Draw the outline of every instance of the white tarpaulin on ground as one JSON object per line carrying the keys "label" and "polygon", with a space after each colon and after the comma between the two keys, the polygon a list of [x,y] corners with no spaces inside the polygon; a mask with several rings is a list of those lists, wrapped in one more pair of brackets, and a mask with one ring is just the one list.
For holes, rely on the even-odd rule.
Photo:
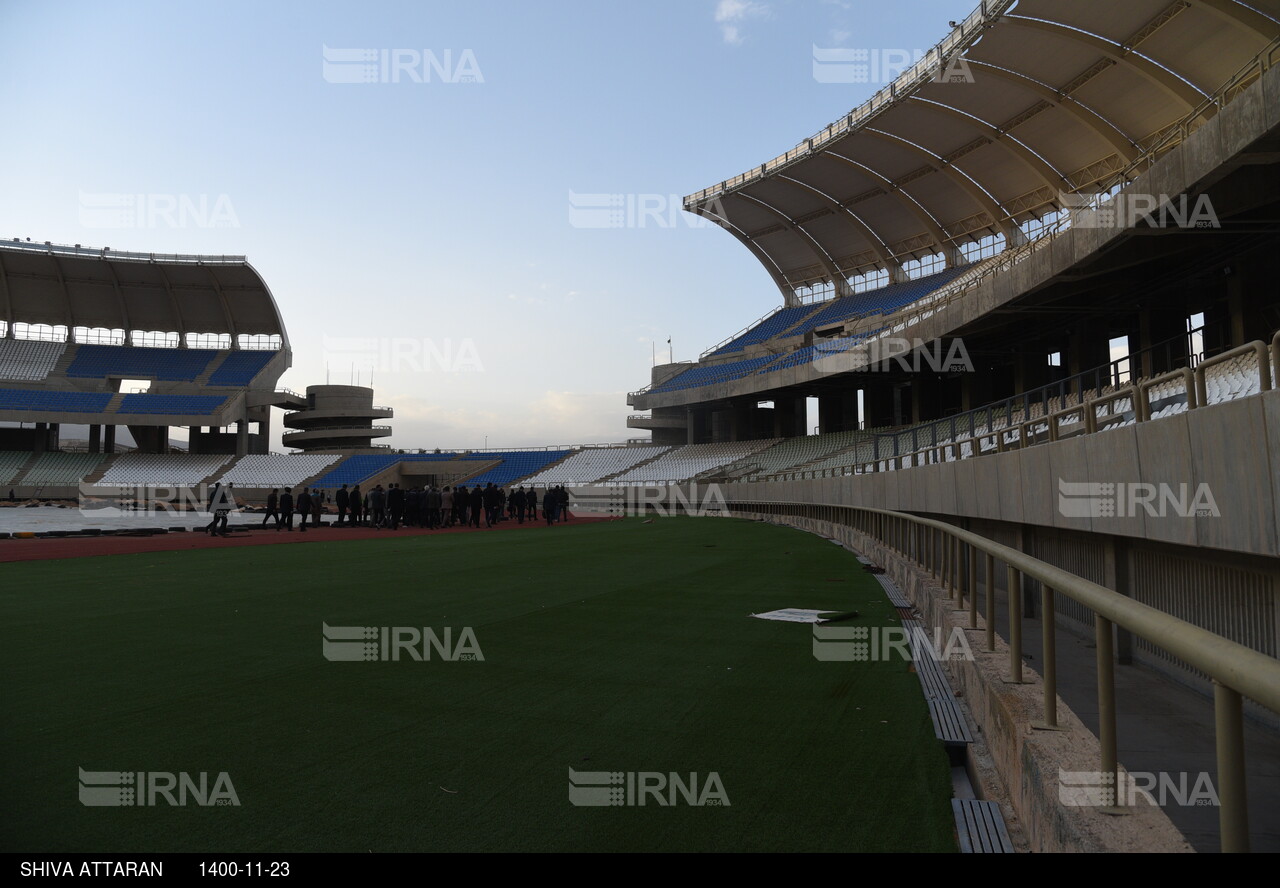
{"label": "white tarpaulin on ground", "polygon": [[836,612],[831,611],[802,609],[794,608],[787,608],[768,612],[750,615],[759,619],[803,623],[815,623],[824,622],[819,615]]}

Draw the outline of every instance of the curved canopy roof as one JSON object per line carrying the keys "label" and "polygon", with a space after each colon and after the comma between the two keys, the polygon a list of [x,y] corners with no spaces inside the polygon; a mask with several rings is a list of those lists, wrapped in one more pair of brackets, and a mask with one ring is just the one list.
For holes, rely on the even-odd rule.
{"label": "curved canopy roof", "polygon": [[11,326],[16,322],[112,329],[199,333],[247,334],[278,334],[287,349],[289,343],[283,322],[269,287],[243,256],[212,256],[145,254],[43,244],[0,242],[0,318]]}
{"label": "curved canopy roof", "polygon": [[759,258],[791,304],[797,288],[830,283],[843,290],[849,277],[878,269],[894,271],[907,261],[941,253],[955,262],[957,247],[1002,232],[1012,244],[1025,238],[1017,226],[1061,208],[1063,194],[1092,193],[1111,184],[1183,121],[1210,118],[1218,107],[1210,98],[1280,36],[1280,0],[1122,0],[987,0],[918,63],[856,110],[778,159],[686,198],[684,207],[728,229]]}

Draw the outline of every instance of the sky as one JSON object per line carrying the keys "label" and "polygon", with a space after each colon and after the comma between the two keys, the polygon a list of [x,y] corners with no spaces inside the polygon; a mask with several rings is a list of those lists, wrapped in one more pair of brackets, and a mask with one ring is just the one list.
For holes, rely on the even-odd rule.
{"label": "sky", "polygon": [[[758,261],[729,234],[682,212],[681,198],[781,154],[860,104],[884,83],[831,83],[814,76],[814,47],[923,53],[975,7],[975,0],[648,0],[468,0],[464,2],[76,2],[0,0],[0,80],[6,96],[0,155],[0,236],[138,251],[245,255],[271,288],[289,332],[294,362],[279,383],[298,392],[313,384],[373,383],[376,403],[395,408],[393,447],[511,447],[624,441],[647,433],[626,429],[626,393],[647,385],[654,360],[690,360],[777,307],[782,297]],[[102,212],[122,195],[138,195],[128,213]],[[281,450],[278,411],[271,449]]]}

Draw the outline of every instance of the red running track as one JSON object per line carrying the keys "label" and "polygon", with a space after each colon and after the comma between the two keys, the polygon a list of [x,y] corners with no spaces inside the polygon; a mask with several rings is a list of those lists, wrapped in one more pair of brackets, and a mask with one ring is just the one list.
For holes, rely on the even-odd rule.
{"label": "red running track", "polygon": [[[321,543],[348,540],[386,539],[410,536],[432,536],[446,534],[521,531],[530,532],[540,530],[551,532],[562,526],[548,527],[541,518],[521,525],[508,520],[492,528],[456,528],[436,530],[403,527],[397,531],[328,526],[321,528],[311,527],[304,533],[295,528],[292,532],[271,529],[234,532],[230,537],[211,537],[202,532],[174,532],[144,537],[73,537],[0,540],[0,563],[170,551],[229,548],[251,546]],[[567,524],[574,526],[618,519],[605,516],[573,517]]]}

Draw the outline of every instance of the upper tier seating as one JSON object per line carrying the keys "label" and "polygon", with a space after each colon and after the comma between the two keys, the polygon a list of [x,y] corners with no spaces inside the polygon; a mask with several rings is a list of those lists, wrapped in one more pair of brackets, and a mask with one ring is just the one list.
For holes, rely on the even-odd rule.
{"label": "upper tier seating", "polygon": [[228,455],[155,454],[130,453],[119,456],[96,484],[104,486],[192,486],[213,475],[233,458]]}
{"label": "upper tier seating", "polygon": [[15,380],[44,380],[55,366],[66,348],[65,343],[29,340],[0,339],[0,379]]}
{"label": "upper tier seating", "polygon": [[30,486],[49,485],[69,486],[78,484],[85,478],[94,473],[107,457],[103,454],[50,452],[41,455],[35,464],[21,479],[21,484]]}
{"label": "upper tier seating", "polygon": [[707,357],[718,356],[740,351],[749,345],[765,341],[782,333],[793,325],[801,321],[807,315],[817,309],[817,305],[809,304],[780,309],[717,350]]}
{"label": "upper tier seating", "polygon": [[609,480],[607,484],[675,482],[684,481],[711,469],[737,461],[775,444],[780,439],[767,439],[754,441],[713,443],[684,446],[667,453],[652,462],[637,467]]}
{"label": "upper tier seating", "polygon": [[671,449],[666,446],[641,446],[590,448],[581,450],[557,465],[526,479],[523,483],[537,485],[568,485],[591,484],[610,475],[625,471],[639,463],[654,458]]}
{"label": "upper tier seating", "polygon": [[714,365],[695,365],[663,383],[650,389],[650,393],[671,392],[735,380],[753,374],[767,364],[778,359],[777,354]]}
{"label": "upper tier seating", "polygon": [[117,411],[120,414],[152,414],[198,416],[211,416],[226,403],[227,398],[223,396],[189,395],[174,395],[139,393],[125,395]]}
{"label": "upper tier seating", "polygon": [[797,336],[814,329],[818,329],[855,318],[879,314],[889,314],[925,297],[949,283],[967,270],[969,266],[961,266],[908,281],[831,300],[823,309],[793,330],[788,331],[787,336]]}
{"label": "upper tier seating", "polygon": [[193,381],[203,374],[211,361],[218,355],[218,351],[202,349],[183,349],[90,345],[80,345],[66,373],[68,377],[87,378],[118,377],[132,379],[154,379],[164,381]]}
{"label": "upper tier seating", "polygon": [[326,454],[256,454],[242,457],[218,479],[224,483],[230,483],[238,487],[286,488],[298,485],[341,460],[342,456]]}
{"label": "upper tier seating", "polygon": [[240,350],[231,352],[209,378],[208,384],[216,386],[247,386],[276,355],[275,351],[249,351]]}
{"label": "upper tier seating", "polygon": [[46,390],[0,389],[0,409],[32,411],[100,413],[106,410],[113,396],[109,393]]}

